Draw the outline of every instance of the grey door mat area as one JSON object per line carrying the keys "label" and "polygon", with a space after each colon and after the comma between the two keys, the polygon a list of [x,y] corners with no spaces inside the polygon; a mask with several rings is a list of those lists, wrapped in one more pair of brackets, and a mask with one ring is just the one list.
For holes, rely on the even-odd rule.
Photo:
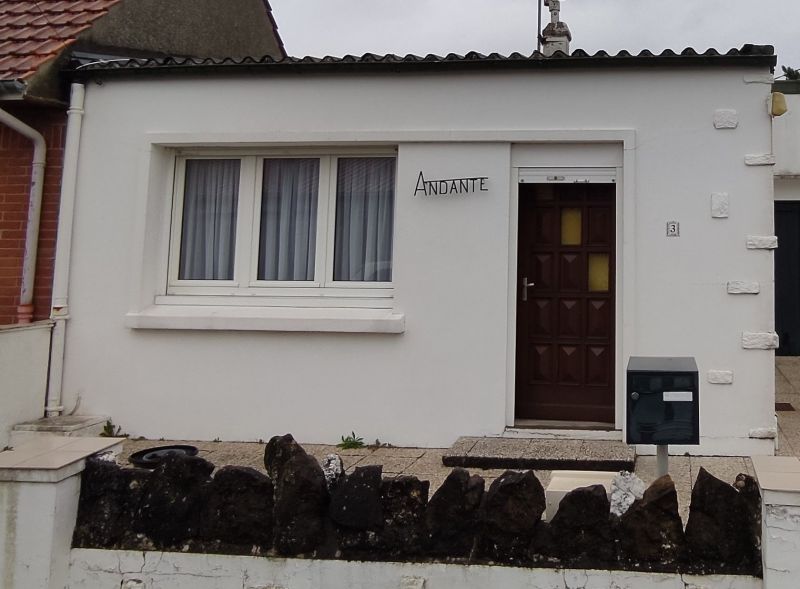
{"label": "grey door mat area", "polygon": [[530,439],[490,438],[480,437],[461,437],[442,457],[443,465],[449,467],[492,469],[574,470],[609,471],[634,470],[635,448],[618,441]]}

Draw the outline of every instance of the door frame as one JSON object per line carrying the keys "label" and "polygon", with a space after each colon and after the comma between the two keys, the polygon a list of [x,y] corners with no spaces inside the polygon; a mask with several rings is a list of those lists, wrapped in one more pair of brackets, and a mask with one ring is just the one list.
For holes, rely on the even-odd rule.
{"label": "door frame", "polygon": [[[602,175],[612,173],[616,180],[615,216],[616,220],[615,281],[615,347],[614,351],[615,401],[615,430],[624,430],[624,416],[625,360],[632,355],[635,349],[635,318],[636,314],[635,295],[635,234],[634,230],[635,208],[635,136],[632,132],[621,132],[616,142],[622,149],[622,164],[614,166],[606,165],[594,165],[587,161],[585,165],[543,166],[512,165],[510,173],[508,297],[506,403],[506,427],[513,428],[515,424],[516,340],[517,318],[517,270],[519,223],[519,185],[522,175],[526,180],[538,177],[546,181],[548,176],[565,176],[595,173]],[[578,146],[592,142],[576,142]]]}

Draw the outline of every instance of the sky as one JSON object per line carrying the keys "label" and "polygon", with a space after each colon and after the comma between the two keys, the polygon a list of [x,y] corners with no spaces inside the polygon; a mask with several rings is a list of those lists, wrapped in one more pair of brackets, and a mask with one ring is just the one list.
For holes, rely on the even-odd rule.
{"label": "sky", "polygon": [[[316,56],[372,53],[461,54],[469,51],[530,54],[536,45],[537,0],[270,0],[287,53],[294,56]],[[697,0],[682,2],[671,0],[562,0],[562,19],[570,27],[573,37],[571,49],[581,48],[593,53],[601,49],[614,52],[624,49],[631,51],[693,48],[703,51],[710,47],[725,51],[750,43],[775,45],[779,65],[800,66],[800,0]],[[546,6],[543,10],[543,23],[550,20]]]}

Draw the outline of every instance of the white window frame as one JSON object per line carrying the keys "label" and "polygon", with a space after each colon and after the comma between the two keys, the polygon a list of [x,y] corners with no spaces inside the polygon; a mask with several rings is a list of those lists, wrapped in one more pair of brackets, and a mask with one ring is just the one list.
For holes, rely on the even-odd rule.
{"label": "white window frame", "polygon": [[[169,247],[166,294],[156,297],[155,304],[258,306],[294,306],[391,307],[389,299],[393,296],[393,282],[333,281],[338,159],[349,157],[391,157],[397,160],[397,148],[285,149],[218,149],[188,149],[175,151],[171,214],[169,225]],[[264,159],[313,158],[320,161],[314,281],[280,281],[258,280],[257,274]],[[237,159],[241,161],[238,196],[233,280],[182,280],[178,278],[179,269],[186,162],[192,159]],[[395,173],[395,211],[398,178]],[[393,227],[392,238],[396,235]]]}

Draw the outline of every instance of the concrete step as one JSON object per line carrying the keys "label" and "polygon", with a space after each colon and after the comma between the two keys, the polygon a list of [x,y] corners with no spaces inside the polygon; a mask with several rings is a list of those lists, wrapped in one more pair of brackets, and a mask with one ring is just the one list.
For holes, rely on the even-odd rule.
{"label": "concrete step", "polygon": [[618,471],[623,470],[634,471],[635,449],[620,441],[602,440],[584,440],[568,439],[558,440],[463,437],[458,439],[441,460],[445,466],[452,467],[495,469],[571,470],[592,471]]}
{"label": "concrete step", "polygon": [[29,440],[42,436],[93,437],[99,436],[103,432],[109,417],[93,415],[67,415],[55,417],[42,418],[17,424],[12,429],[10,439],[10,446],[17,447]]}

